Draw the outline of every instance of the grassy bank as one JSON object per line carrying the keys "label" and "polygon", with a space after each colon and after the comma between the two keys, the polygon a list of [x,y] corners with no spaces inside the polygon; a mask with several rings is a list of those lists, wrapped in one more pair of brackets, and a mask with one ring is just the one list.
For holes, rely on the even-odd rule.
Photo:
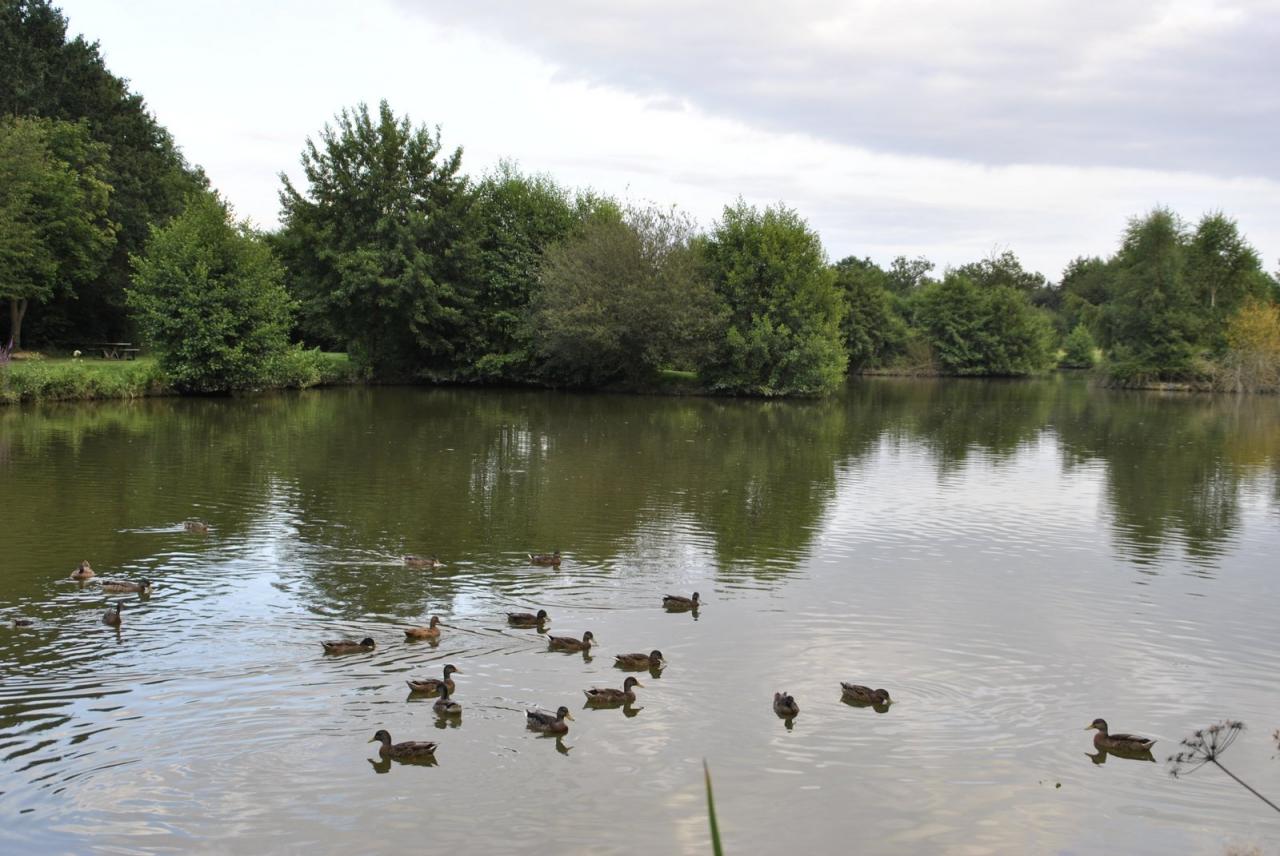
{"label": "grassy bank", "polygon": [[[71,357],[16,359],[0,367],[0,404],[46,401],[125,399],[176,394],[155,357],[144,356],[131,361],[112,361]],[[297,350],[290,352],[271,367],[269,389],[299,389],[317,386],[357,383],[356,373],[347,354]]]}

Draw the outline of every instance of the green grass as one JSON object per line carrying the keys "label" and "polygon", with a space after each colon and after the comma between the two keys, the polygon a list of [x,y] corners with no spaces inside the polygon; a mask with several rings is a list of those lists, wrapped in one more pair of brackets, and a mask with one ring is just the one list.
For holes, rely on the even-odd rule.
{"label": "green grass", "polygon": [[127,361],[109,361],[69,357],[32,360],[15,360],[0,368],[0,404],[46,400],[78,400],[132,398],[171,393],[155,359],[149,356]]}
{"label": "green grass", "polygon": [[715,856],[724,856],[715,811],[711,780],[708,767],[704,759],[704,776],[706,788],[709,819],[712,844]]}

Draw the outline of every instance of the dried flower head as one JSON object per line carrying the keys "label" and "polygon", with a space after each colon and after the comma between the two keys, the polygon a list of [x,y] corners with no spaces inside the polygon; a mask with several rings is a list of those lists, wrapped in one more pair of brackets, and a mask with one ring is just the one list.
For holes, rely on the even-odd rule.
{"label": "dried flower head", "polygon": [[1244,724],[1239,721],[1227,720],[1202,729],[1195,731],[1192,736],[1181,741],[1181,750],[1167,759],[1171,766],[1170,773],[1173,777],[1191,773],[1208,763],[1217,762],[1219,758],[1231,745],[1245,728]]}

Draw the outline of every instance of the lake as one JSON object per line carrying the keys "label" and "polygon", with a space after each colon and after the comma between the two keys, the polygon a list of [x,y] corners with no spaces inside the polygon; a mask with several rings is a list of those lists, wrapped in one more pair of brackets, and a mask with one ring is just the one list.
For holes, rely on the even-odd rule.
{"label": "lake", "polygon": [[[1001,853],[1222,853],[1225,845],[1274,842],[1280,817],[1213,767],[1174,780],[1163,761],[1191,731],[1230,716],[1250,726],[1223,762],[1273,800],[1280,798],[1280,760],[1271,733],[1280,726],[1280,399],[1120,393],[1057,377],[1033,382],[862,380],[829,401],[778,402],[434,388],[349,388],[270,396],[0,408],[0,850],[8,852],[358,852],[455,847],[461,852],[710,853],[702,763],[713,773],[718,818],[728,852]],[[583,688],[623,684],[611,655],[658,648],[668,661],[627,710],[583,710]],[[1096,754],[1085,726],[1095,718],[1156,739],[1155,763]],[[592,656],[548,652],[544,634],[506,626],[504,611],[548,610],[553,634],[597,636]],[[442,722],[404,680],[435,676],[454,663],[462,719]],[[379,762],[372,735],[385,727],[395,740],[438,741],[435,766]],[[67,578],[83,558],[103,577],[150,578],[152,595],[110,595]],[[576,719],[560,741],[525,730],[525,708],[567,705]],[[885,712],[842,703],[841,680],[887,688],[895,701]],[[374,652],[328,657],[320,640],[371,636]],[[405,641],[402,630],[438,615],[445,626],[439,643]],[[700,592],[697,615],[662,610],[662,594]],[[801,713],[788,725],[770,707],[775,690],[795,695]],[[437,570],[405,568],[404,553],[439,555]],[[531,566],[527,554],[560,549],[560,568]],[[115,600],[126,601],[119,633],[99,620]],[[208,519],[208,535],[183,530],[186,518]]]}

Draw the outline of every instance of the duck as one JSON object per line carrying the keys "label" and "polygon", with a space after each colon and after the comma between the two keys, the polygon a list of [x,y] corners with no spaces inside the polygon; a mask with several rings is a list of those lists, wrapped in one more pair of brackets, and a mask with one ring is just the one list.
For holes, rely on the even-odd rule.
{"label": "duck", "polygon": [[695,591],[690,599],[682,596],[668,594],[663,597],[663,607],[669,611],[680,611],[695,610],[699,608],[700,604],[699,593]]}
{"label": "duck", "polygon": [[799,711],[799,707],[795,699],[785,691],[774,694],[773,707],[775,713],[779,716],[788,719],[792,718],[798,715]]}
{"label": "duck", "polygon": [[1093,740],[1096,749],[1117,754],[1130,753],[1130,754],[1149,753],[1156,740],[1126,733],[1110,734],[1108,730],[1108,723],[1103,719],[1097,718],[1084,730],[1096,730]]}
{"label": "duck", "polygon": [[539,609],[536,614],[530,613],[506,613],[508,622],[511,626],[520,627],[538,627],[550,621],[548,614],[545,609]]}
{"label": "duck", "polygon": [[30,627],[34,625],[34,620],[29,618],[17,617],[11,620],[14,628]]}
{"label": "duck", "polygon": [[379,753],[382,758],[407,760],[416,759],[424,759],[433,757],[437,746],[436,742],[424,741],[411,741],[392,744],[388,730],[379,730],[369,742],[381,742]]}
{"label": "duck", "polygon": [[615,655],[615,666],[627,669],[645,669],[654,670],[663,668],[666,664],[661,652],[655,649],[648,654],[640,653],[631,653],[619,655]]}
{"label": "duck", "polygon": [[425,627],[413,627],[403,630],[407,639],[437,639],[440,637],[439,620],[438,616],[432,616],[429,626]]}
{"label": "duck", "polygon": [[375,647],[375,641],[371,638],[367,637],[359,641],[345,639],[325,641],[321,643],[326,653],[331,654],[344,654],[373,651]]}
{"label": "duck", "polygon": [[853,702],[880,706],[890,704],[892,701],[887,690],[881,689],[874,690],[869,687],[845,682],[841,682],[842,694],[845,699]]}
{"label": "duck", "polygon": [[451,664],[445,664],[443,671],[443,679],[434,678],[419,680],[411,680],[405,681],[412,692],[433,695],[440,692],[442,688],[448,693],[452,693],[455,689],[455,682],[451,679],[451,674],[461,674],[460,670]]}
{"label": "duck", "polygon": [[595,688],[584,690],[588,704],[599,705],[633,704],[637,699],[633,688],[643,686],[634,676],[628,676],[621,689],[613,688]]}
{"label": "duck", "polygon": [[561,552],[557,550],[549,554],[528,554],[530,563],[535,565],[548,566],[554,566],[558,567],[561,563]]}
{"label": "duck", "polygon": [[183,527],[185,531],[201,533],[207,533],[210,529],[210,525],[205,521],[201,519],[190,519],[183,522]]}
{"label": "duck", "polygon": [[146,594],[150,593],[152,586],[151,582],[144,578],[137,581],[115,580],[102,580],[101,587],[105,592],[120,593],[135,593]]}
{"label": "duck", "polygon": [[88,561],[84,560],[79,563],[75,570],[71,573],[70,578],[74,580],[81,581],[92,579],[96,574]]}
{"label": "duck", "polygon": [[426,556],[410,555],[404,555],[403,560],[405,565],[414,568],[429,568],[433,569],[442,567],[444,563],[435,555]]}
{"label": "duck", "polygon": [[462,712],[462,705],[450,698],[450,690],[447,684],[441,684],[441,694],[433,706],[435,713],[439,716],[460,716]]}
{"label": "duck", "polygon": [[565,735],[569,729],[566,719],[572,721],[574,718],[566,706],[560,706],[555,714],[540,710],[527,710],[527,729],[557,735]]}
{"label": "duck", "polygon": [[548,648],[553,650],[573,652],[582,651],[589,651],[594,642],[594,637],[592,631],[586,631],[581,640],[572,637],[548,636]]}
{"label": "duck", "polygon": [[121,611],[124,605],[124,601],[117,601],[114,609],[110,608],[103,613],[102,622],[106,625],[119,628],[122,622]]}

